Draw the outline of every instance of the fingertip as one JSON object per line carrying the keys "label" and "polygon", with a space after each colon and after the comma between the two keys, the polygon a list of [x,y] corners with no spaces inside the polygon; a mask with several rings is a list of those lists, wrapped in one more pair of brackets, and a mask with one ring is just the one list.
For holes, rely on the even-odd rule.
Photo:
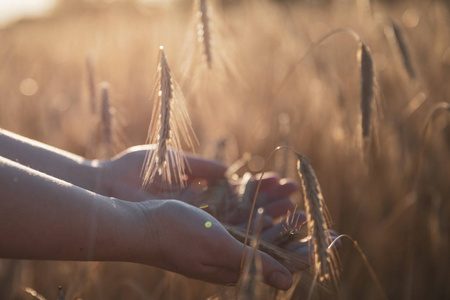
{"label": "fingertip", "polygon": [[265,206],[264,209],[266,213],[266,215],[270,216],[273,218],[277,218],[284,215],[289,211],[293,211],[295,209],[295,205],[290,199],[286,198],[282,199],[280,199]]}
{"label": "fingertip", "polygon": [[224,177],[227,167],[218,161],[209,160],[193,155],[186,155],[188,165],[186,168],[186,174],[191,178],[203,178],[209,181],[214,181]]}
{"label": "fingertip", "polygon": [[286,291],[287,290],[291,287],[293,282],[291,274],[287,275],[287,274],[283,272],[275,271],[270,275],[269,282],[272,286],[278,289]]}

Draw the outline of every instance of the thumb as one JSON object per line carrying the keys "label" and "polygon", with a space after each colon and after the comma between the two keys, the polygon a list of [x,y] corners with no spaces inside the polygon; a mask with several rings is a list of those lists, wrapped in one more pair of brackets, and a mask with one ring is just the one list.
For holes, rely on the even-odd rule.
{"label": "thumb", "polygon": [[[292,284],[292,276],[287,268],[264,252],[259,251],[257,252],[261,259],[263,281],[267,284],[277,289],[286,290],[290,288]],[[233,270],[238,270],[243,249],[243,244],[235,240],[232,247],[227,247],[227,250],[220,254],[220,260],[219,258],[221,264],[230,266]],[[245,253],[245,261],[249,261],[251,253],[253,249],[251,247],[247,246]]]}
{"label": "thumb", "polygon": [[267,284],[278,289],[284,290],[288,290],[291,286],[293,282],[291,273],[280,263],[274,259],[264,252],[258,251],[261,257],[262,266],[263,272],[263,281]]}

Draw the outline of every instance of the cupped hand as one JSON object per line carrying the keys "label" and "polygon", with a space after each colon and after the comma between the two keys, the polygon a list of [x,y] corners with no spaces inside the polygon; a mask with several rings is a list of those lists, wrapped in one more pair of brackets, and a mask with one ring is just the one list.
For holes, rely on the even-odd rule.
{"label": "cupped hand", "polygon": [[[144,263],[182,274],[189,277],[220,284],[232,284],[238,281],[243,244],[234,239],[219,222],[209,214],[191,205],[175,200],[159,200],[135,203],[140,209],[141,221],[138,227],[144,230],[142,242],[135,257],[135,262]],[[278,289],[286,290],[292,285],[292,276],[286,268],[265,253],[259,252],[261,256],[264,282]]]}
{"label": "cupped hand", "polygon": [[[141,169],[148,151],[154,151],[155,147],[150,145],[129,148],[111,160],[101,162],[103,189],[107,191],[108,196],[136,202],[154,199],[176,199],[198,207],[204,207],[206,211],[210,213],[220,221],[228,224],[235,225],[246,222],[248,218],[253,198],[259,178],[259,175],[248,181],[249,190],[247,202],[243,203],[237,196],[241,181],[235,181],[232,185],[224,176],[227,168],[218,162],[204,159],[198,156],[186,154],[187,166],[186,171],[186,187],[181,189],[176,184],[171,191],[160,190],[161,184],[157,177],[153,183],[146,187],[142,187]],[[290,210],[294,210],[294,206],[288,197],[299,188],[293,180],[280,179],[275,173],[268,173],[263,177],[256,202],[256,208],[263,207],[266,213],[266,224],[271,226],[273,219],[284,215]]]}

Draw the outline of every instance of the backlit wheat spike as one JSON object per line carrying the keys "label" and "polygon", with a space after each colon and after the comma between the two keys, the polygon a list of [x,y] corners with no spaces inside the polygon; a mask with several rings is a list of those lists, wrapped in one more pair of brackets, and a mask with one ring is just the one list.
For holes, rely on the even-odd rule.
{"label": "backlit wheat spike", "polygon": [[314,260],[314,268],[320,282],[321,281],[331,279],[335,284],[338,276],[337,259],[334,252],[328,249],[328,246],[332,241],[331,237],[328,231],[329,230],[324,212],[324,202],[319,183],[312,168],[309,163],[307,158],[300,154],[297,154],[298,158],[297,166],[303,190],[303,194],[305,198],[305,203],[307,218],[308,235],[310,235],[313,248]]}
{"label": "backlit wheat spike", "polygon": [[193,149],[193,145],[191,136],[195,136],[193,132],[191,122],[188,115],[185,100],[179,87],[171,76],[170,69],[164,51],[163,47],[160,47],[160,55],[159,64],[157,70],[157,79],[153,95],[154,99],[154,106],[147,141],[147,143],[157,145],[156,151],[149,151],[145,160],[142,172],[144,186],[150,184],[157,174],[162,177],[162,180],[170,184],[174,182],[184,186],[183,179],[186,165],[184,155],[181,151],[181,137],[189,148]]}
{"label": "backlit wheat spike", "polygon": [[256,234],[251,240],[251,246],[252,248],[249,254],[248,259],[240,277],[239,286],[239,299],[246,300],[254,300],[262,298],[261,289],[258,288],[258,286],[262,281],[262,264],[261,259],[258,252],[263,223],[264,213],[261,207],[255,217],[255,223],[257,227]]}
{"label": "backlit wheat spike", "polygon": [[93,60],[91,56],[87,56],[86,58],[87,76],[87,80],[89,95],[89,99],[91,111],[92,114],[95,114],[97,110],[97,97],[95,79]]}
{"label": "backlit wheat spike", "polygon": [[360,73],[361,96],[360,101],[362,120],[362,133],[364,139],[370,137],[372,102],[374,94],[373,87],[374,89],[374,77],[373,62],[372,57],[370,51],[364,43],[360,42],[360,46],[359,50],[357,54],[357,58],[360,63],[361,72]]}
{"label": "backlit wheat spike", "polygon": [[403,61],[404,66],[410,78],[414,78],[416,77],[414,69],[412,63],[410,53],[409,51],[401,30],[395,22],[392,22],[391,25],[397,45]]}
{"label": "backlit wheat spike", "polygon": [[111,105],[109,91],[109,84],[103,81],[100,86],[101,90],[101,124],[103,131],[104,151],[105,156],[109,158],[113,156],[113,128],[112,124],[113,120],[113,109]]}
{"label": "backlit wheat spike", "polygon": [[198,41],[203,44],[204,56],[206,60],[208,68],[212,67],[211,43],[211,39],[210,22],[208,12],[207,0],[199,0],[199,8],[198,12],[199,22],[197,26]]}

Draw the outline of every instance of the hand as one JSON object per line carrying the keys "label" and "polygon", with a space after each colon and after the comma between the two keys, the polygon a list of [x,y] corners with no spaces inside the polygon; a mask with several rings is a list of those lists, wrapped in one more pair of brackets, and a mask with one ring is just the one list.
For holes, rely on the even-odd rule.
{"label": "hand", "polygon": [[[159,199],[180,198],[184,191],[179,189],[175,184],[173,189],[169,191],[160,189],[161,185],[159,178],[155,178],[155,182],[144,188],[141,173],[148,150],[149,151],[155,151],[155,145],[143,145],[129,148],[110,160],[100,162],[102,190],[106,190],[109,195],[118,198],[134,202],[152,199]],[[197,156],[186,154],[186,159],[189,167],[185,172],[188,177],[187,180],[188,185],[195,179],[201,178],[208,184],[212,184],[217,180],[223,178],[226,170],[225,166],[217,162],[203,159]]]}
{"label": "hand", "polygon": [[[176,200],[161,200],[136,203],[140,208],[142,219],[136,228],[142,228],[144,232],[141,245],[135,258],[136,262],[149,264],[190,277],[215,283],[224,284],[236,283],[238,278],[243,245],[232,237],[219,222],[210,215],[199,209]],[[286,290],[292,285],[292,279],[288,270],[265,253],[259,252],[261,256],[263,269],[263,278],[266,283],[276,288]],[[247,249],[246,254],[251,253]]]}
{"label": "hand", "polygon": [[[261,237],[262,240],[288,251],[296,256],[295,263],[285,266],[293,273],[299,271],[299,270],[308,268],[309,266],[311,256],[312,246],[309,239],[305,238],[300,240],[297,233],[301,236],[306,236],[307,226],[306,219],[306,213],[299,211],[288,216],[281,222],[262,232]],[[338,235],[334,230],[328,230],[332,241],[336,239]],[[338,241],[333,248],[340,248],[340,242]]]}
{"label": "hand", "polygon": [[[224,196],[220,200],[220,205],[214,208],[210,207],[205,209],[221,221],[231,225],[245,224],[248,218],[250,210],[250,205],[237,202],[236,191],[241,182],[235,182],[231,187],[223,176],[227,167],[217,162],[204,159],[197,156],[185,154],[189,167],[185,172],[187,176],[187,186],[183,190],[175,186],[173,191],[165,192],[159,190],[160,182],[156,181],[144,189],[142,187],[142,180],[140,175],[147,151],[154,151],[154,146],[148,145],[129,148],[111,160],[101,162],[100,167],[102,175],[103,188],[109,196],[135,202],[153,199],[177,199],[198,207],[208,205],[210,200],[222,192]],[[263,207],[266,212],[266,226],[272,225],[273,219],[285,215],[288,210],[293,210],[294,206],[288,197],[298,189],[297,185],[294,181],[282,180],[275,173],[268,173],[263,178],[257,199],[256,208]],[[249,181],[251,188],[248,199],[253,200],[259,175]]]}

